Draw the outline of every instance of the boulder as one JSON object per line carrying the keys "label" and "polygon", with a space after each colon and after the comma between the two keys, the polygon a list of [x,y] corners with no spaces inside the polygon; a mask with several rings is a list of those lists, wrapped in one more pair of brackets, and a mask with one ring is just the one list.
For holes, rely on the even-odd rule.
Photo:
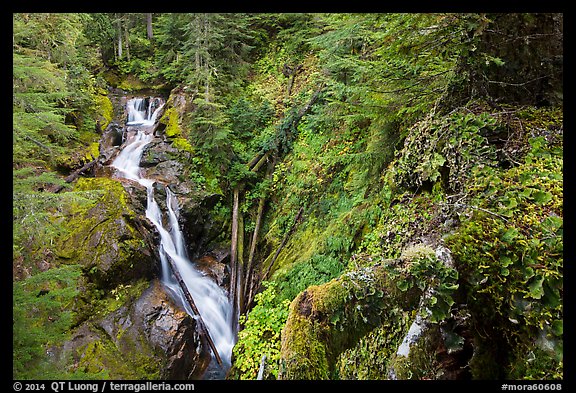
{"label": "boulder", "polygon": [[77,328],[70,339],[65,342],[60,351],[60,359],[72,359],[70,370],[93,374],[105,371],[111,379],[172,379],[187,380],[200,378],[211,361],[210,349],[205,338],[198,333],[196,320],[175,304],[158,280],[154,280],[141,294],[124,303],[118,308],[98,318],[85,322]]}
{"label": "boulder", "polygon": [[82,265],[86,276],[100,288],[112,288],[121,283],[145,277],[152,278],[156,269],[156,262],[153,252],[148,245],[153,243],[154,234],[141,225],[143,218],[134,211],[130,204],[130,199],[121,183],[117,180],[105,178],[79,178],[74,191],[87,191],[100,192],[101,196],[93,203],[87,205],[83,204],[71,207],[66,225],[69,229],[66,236],[60,238],[56,248],[56,256],[64,263],[76,263]]}

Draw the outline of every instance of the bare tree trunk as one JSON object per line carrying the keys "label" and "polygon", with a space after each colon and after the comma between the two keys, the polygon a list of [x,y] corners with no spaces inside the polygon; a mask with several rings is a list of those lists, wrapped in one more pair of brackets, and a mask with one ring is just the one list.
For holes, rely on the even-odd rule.
{"label": "bare tree trunk", "polygon": [[125,36],[125,40],[126,52],[127,60],[130,61],[130,57],[129,38],[129,26],[127,22],[124,27],[125,27],[124,32]]}
{"label": "bare tree trunk", "polygon": [[[252,290],[253,286],[253,269],[255,252],[258,241],[258,237],[263,218],[266,199],[264,195],[259,200],[256,222],[251,242],[244,283],[244,309],[248,308],[252,301],[254,294]],[[275,161],[268,164],[266,176],[267,179],[271,179],[275,168]]]}
{"label": "bare tree trunk", "polygon": [[247,166],[250,171],[253,167],[253,166],[257,164],[261,158],[262,153],[258,153],[248,162]]}
{"label": "bare tree trunk", "polygon": [[147,13],[146,16],[147,35],[147,37],[149,40],[153,39],[152,19],[152,13]]}
{"label": "bare tree trunk", "polygon": [[290,96],[291,94],[296,75],[302,71],[303,69],[303,65],[301,64],[292,67],[285,63],[282,71],[284,75],[288,78],[289,78],[287,89],[287,96]]}
{"label": "bare tree trunk", "polygon": [[239,213],[238,222],[238,232],[237,239],[238,237],[237,246],[238,244],[237,250],[238,254],[237,257],[236,280],[236,287],[235,291],[236,297],[236,307],[238,315],[242,314],[244,311],[244,307],[243,302],[244,298],[242,288],[243,288],[244,274],[244,263],[243,259],[244,243],[244,224],[243,215]]}
{"label": "bare tree trunk", "polygon": [[117,26],[118,46],[118,53],[117,51],[118,60],[121,60],[122,58],[122,48],[123,50],[122,41],[122,28],[121,21],[120,17],[117,21]]}
{"label": "bare tree trunk", "polygon": [[205,100],[210,103],[210,69],[211,67],[210,54],[208,50],[209,37],[211,33],[211,26],[209,18],[207,14],[202,14],[203,20],[203,42],[206,48],[206,52],[204,56],[204,63],[203,61],[204,69],[204,78]]}
{"label": "bare tree trunk", "polygon": [[268,152],[262,156],[254,166],[251,170],[253,172],[257,172],[264,163],[268,158],[269,154]]}
{"label": "bare tree trunk", "polygon": [[[66,183],[70,183],[75,180],[83,173],[95,166],[97,163],[97,158],[94,158],[92,161],[86,164],[79,169],[75,171],[64,179]],[[56,186],[52,191],[52,192],[57,193],[61,191],[64,187],[65,186]]]}
{"label": "bare tree trunk", "polygon": [[[230,267],[231,277],[230,282],[229,299],[232,304],[232,313],[234,322],[238,320],[237,294],[238,276],[238,262],[237,258],[238,254],[238,229],[239,193],[239,189],[237,186],[233,192],[233,204],[231,236]],[[234,326],[235,331],[238,326]]]}
{"label": "bare tree trunk", "polygon": [[259,201],[257,216],[256,222],[252,238],[251,243],[250,251],[247,263],[246,273],[244,281],[244,286],[243,290],[244,296],[245,301],[244,308],[248,307],[252,300],[252,294],[250,290],[251,289],[253,264],[256,246],[258,239],[258,234],[260,230],[265,204],[266,199],[262,196]]}

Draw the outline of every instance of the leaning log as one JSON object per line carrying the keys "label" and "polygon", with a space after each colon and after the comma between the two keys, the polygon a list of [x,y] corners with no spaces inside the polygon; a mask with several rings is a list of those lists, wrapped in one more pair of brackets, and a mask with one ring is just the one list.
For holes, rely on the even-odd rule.
{"label": "leaning log", "polygon": [[167,259],[174,275],[178,282],[184,293],[185,297],[193,311],[197,315],[198,325],[200,330],[204,335],[207,339],[209,345],[212,350],[219,365],[222,366],[222,360],[212,339],[209,332],[207,327],[189,291],[176,266],[170,257],[167,254]]}
{"label": "leaning log", "polygon": [[267,279],[272,267],[286,243],[289,237],[294,230],[297,224],[300,220],[303,212],[304,207],[301,207],[298,212],[290,229],[286,233],[280,245],[268,266],[266,271],[262,279],[262,281]]}

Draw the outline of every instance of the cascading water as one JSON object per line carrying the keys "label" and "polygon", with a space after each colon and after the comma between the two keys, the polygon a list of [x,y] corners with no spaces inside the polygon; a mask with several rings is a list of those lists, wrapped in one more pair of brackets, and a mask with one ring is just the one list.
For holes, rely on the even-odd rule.
{"label": "cascading water", "polygon": [[133,98],[127,102],[128,116],[127,125],[136,128],[136,132],[113,162],[112,166],[116,168],[119,176],[135,181],[147,188],[147,205],[146,216],[156,227],[160,235],[159,251],[161,262],[163,284],[192,317],[197,317],[186,300],[182,289],[172,274],[168,258],[175,264],[193,299],[222,360],[223,364],[220,369],[212,364],[209,371],[212,377],[223,377],[231,365],[231,355],[235,340],[233,325],[232,307],[226,292],[211,279],[197,270],[187,256],[185,241],[179,226],[177,213],[178,209],[177,199],[168,186],[166,186],[167,228],[163,223],[163,214],[154,197],[154,180],[141,177],[139,164],[145,147],[153,140],[153,126],[163,103],[156,98],[145,99]]}
{"label": "cascading water", "polygon": [[127,104],[128,114],[128,118],[127,125],[135,125],[150,126],[154,125],[157,115],[163,104],[160,98],[154,97],[147,98],[133,98],[129,100]]}

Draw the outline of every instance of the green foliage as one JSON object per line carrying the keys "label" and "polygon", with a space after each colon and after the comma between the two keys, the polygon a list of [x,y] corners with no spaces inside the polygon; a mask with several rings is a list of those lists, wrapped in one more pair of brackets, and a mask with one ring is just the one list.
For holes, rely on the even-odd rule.
{"label": "green foliage", "polygon": [[[447,239],[447,243],[452,250],[458,262],[458,268],[465,283],[469,304],[480,324],[493,324],[509,345],[520,353],[525,353],[535,346],[545,351],[555,364],[554,369],[547,371],[555,374],[561,371],[562,347],[562,329],[554,328],[562,325],[563,317],[563,237],[562,152],[558,149],[547,149],[545,138],[539,137],[531,140],[532,149],[526,156],[524,164],[500,173],[489,167],[476,167],[473,174],[475,181],[467,190],[473,194],[472,203],[484,210],[476,210],[470,220],[466,220],[459,231]],[[544,338],[538,342],[539,335]]]}
{"label": "green foliage", "polygon": [[287,273],[278,275],[275,278],[278,283],[278,296],[282,299],[292,300],[296,295],[304,290],[311,285],[318,285],[326,282],[336,277],[342,273],[343,269],[342,263],[337,259],[331,256],[315,254],[312,257],[302,262],[295,264]]}
{"label": "green foliage", "polygon": [[53,361],[52,357],[56,346],[66,340],[73,325],[74,317],[73,305],[75,297],[79,294],[78,279],[81,274],[81,267],[77,265],[70,265],[54,268],[37,274],[25,280],[14,283],[13,300],[13,379],[45,379],[54,372],[49,363]]}
{"label": "green foliage", "polygon": [[93,191],[73,192],[65,192],[58,194],[34,191],[30,188],[40,185],[44,186],[48,184],[61,184],[62,181],[49,172],[36,176],[27,176],[23,179],[15,179],[30,170],[24,170],[14,171],[13,212],[13,246],[14,260],[18,261],[24,269],[37,270],[36,264],[42,261],[52,262],[56,248],[57,239],[69,233],[66,224],[70,208],[77,206],[92,206],[99,195]]}
{"label": "green foliage", "polygon": [[329,14],[324,19],[326,26],[322,33],[309,40],[311,47],[317,51],[322,65],[330,77],[328,81],[330,93],[329,98],[335,106],[342,106],[354,111],[364,113],[371,118],[382,117],[380,111],[384,109],[393,117],[397,115],[407,124],[430,109],[439,95],[445,91],[449,83],[459,51],[460,16],[448,14]]}
{"label": "green foliage", "polygon": [[245,143],[250,143],[253,138],[258,135],[270,124],[275,113],[270,101],[264,100],[261,104],[249,102],[242,97],[231,104],[228,110],[228,115],[231,120],[231,128],[238,139]]}
{"label": "green foliage", "polygon": [[223,109],[224,105],[198,98],[194,102],[197,106],[197,108],[190,116],[186,126],[189,130],[188,139],[190,143],[198,152],[206,162],[211,162],[214,166],[219,165],[222,169],[217,170],[216,173],[223,174],[230,164],[230,152],[231,146],[230,133],[230,122]]}
{"label": "green foliage", "polygon": [[405,140],[403,149],[397,153],[399,158],[394,165],[395,180],[397,184],[410,188],[420,188],[426,183],[443,182],[445,191],[460,191],[467,180],[474,165],[493,165],[495,158],[494,148],[488,145],[486,138],[481,134],[498,127],[497,119],[483,112],[478,115],[462,111],[456,111],[445,117],[438,118],[431,116],[415,124],[411,129]]}
{"label": "green foliage", "polygon": [[277,284],[273,281],[263,283],[264,291],[256,295],[255,300],[256,305],[252,309],[247,316],[241,315],[240,324],[245,326],[238,334],[238,341],[233,350],[234,364],[232,373],[235,379],[256,379],[262,355],[266,355],[267,379],[275,379],[278,375],[278,363],[280,356],[280,334],[288,315],[289,301],[280,299],[277,293]]}
{"label": "green foliage", "polygon": [[91,49],[87,47],[82,27],[87,17],[77,14],[14,14],[13,77],[13,163],[17,167],[29,164],[66,170],[82,164],[82,154],[76,154],[75,149],[96,141],[95,126],[97,121],[104,126],[111,120],[106,116],[111,116],[110,106],[102,110],[99,104],[104,103],[96,89],[97,81],[88,71],[93,59]]}
{"label": "green foliage", "polygon": [[370,332],[365,336],[361,338],[355,346],[341,353],[338,358],[337,367],[337,379],[342,380],[385,380],[389,379],[389,364],[402,340],[406,330],[406,326],[409,322],[408,317],[409,313],[404,313],[395,309],[389,313],[390,318],[383,321],[381,325]]}
{"label": "green foliage", "polygon": [[53,158],[65,152],[63,145],[76,136],[75,129],[65,123],[65,116],[68,111],[61,105],[68,94],[64,78],[64,73],[48,61],[15,53],[13,59],[13,83],[14,87],[13,104],[13,143],[15,147],[13,154],[14,164],[19,165],[35,160],[39,163],[48,163],[53,162]]}
{"label": "green foliage", "polygon": [[401,258],[403,265],[400,269],[391,268],[390,272],[391,276],[395,278],[396,284],[399,289],[404,292],[416,285],[424,294],[422,305],[424,312],[430,315],[424,315],[433,323],[439,323],[449,316],[451,307],[455,302],[453,297],[459,286],[457,282],[458,278],[458,271],[451,267],[447,266],[437,258],[433,250],[425,246],[414,246],[403,251]]}

